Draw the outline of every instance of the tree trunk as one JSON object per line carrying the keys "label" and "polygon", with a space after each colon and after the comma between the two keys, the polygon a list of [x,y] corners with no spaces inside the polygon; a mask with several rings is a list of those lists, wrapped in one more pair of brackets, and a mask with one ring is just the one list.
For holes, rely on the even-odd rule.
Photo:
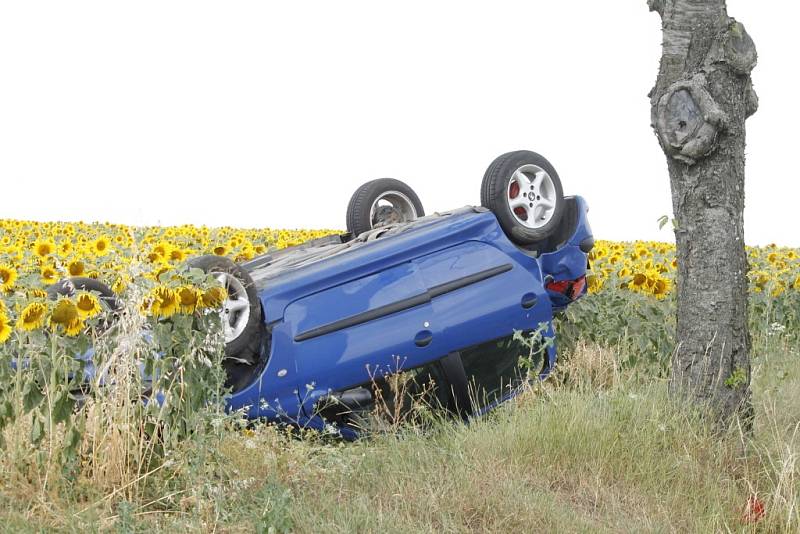
{"label": "tree trunk", "polygon": [[648,0],[649,8],[661,14],[663,38],[660,69],[656,84],[650,94],[652,107],[652,125],[667,157],[671,186],[678,260],[677,285],[677,344],[673,361],[670,388],[673,394],[710,408],[717,421],[726,424],[736,415],[750,415],[750,338],[748,328],[747,259],[743,237],[745,120],[757,109],[757,99],[749,76],[756,63],[756,48],[742,25],[727,15],[725,0]]}

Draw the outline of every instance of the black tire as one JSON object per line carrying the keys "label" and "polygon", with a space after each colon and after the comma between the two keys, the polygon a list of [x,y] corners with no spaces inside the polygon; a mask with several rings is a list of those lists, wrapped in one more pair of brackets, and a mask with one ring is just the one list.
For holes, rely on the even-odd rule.
{"label": "black tire", "polygon": [[191,268],[197,268],[206,273],[225,273],[233,276],[244,286],[249,304],[249,316],[246,324],[240,335],[226,344],[225,349],[225,358],[252,365],[258,361],[260,354],[261,344],[264,333],[262,309],[254,283],[248,272],[228,258],[214,255],[208,255],[191,259],[186,264]]}
{"label": "black tire", "polygon": [[380,178],[366,183],[359,187],[350,199],[347,210],[346,223],[347,229],[353,236],[357,236],[376,227],[371,214],[373,203],[387,193],[398,192],[410,202],[415,216],[406,216],[402,222],[410,222],[414,218],[424,216],[424,209],[416,193],[406,184],[402,181],[390,178]]}
{"label": "black tire", "polygon": [[72,277],[63,279],[47,288],[46,291],[49,299],[55,300],[60,296],[73,297],[76,291],[86,291],[98,293],[101,303],[108,309],[115,312],[120,310],[120,305],[116,298],[116,296],[109,286],[95,279],[86,277]]}
{"label": "black tire", "polygon": [[[561,181],[554,167],[542,155],[529,151],[514,151],[502,155],[495,159],[488,168],[483,179],[481,191],[481,204],[492,211],[495,215],[504,231],[511,241],[521,246],[534,244],[551,237],[557,230],[562,217],[565,205]],[[516,171],[526,165],[536,166],[545,171],[550,178],[554,188],[555,206],[548,222],[537,228],[531,228],[520,222],[513,212],[509,203],[509,187],[516,184],[510,184]]]}

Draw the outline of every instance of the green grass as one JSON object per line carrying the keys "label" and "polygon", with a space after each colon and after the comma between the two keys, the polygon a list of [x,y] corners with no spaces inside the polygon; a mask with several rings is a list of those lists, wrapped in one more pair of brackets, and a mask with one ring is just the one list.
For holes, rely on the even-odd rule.
{"label": "green grass", "polygon": [[[571,356],[560,376],[569,378],[543,386],[470,425],[441,423],[426,431],[410,428],[398,435],[385,435],[353,444],[294,438],[270,426],[226,430],[216,450],[221,454],[206,470],[207,476],[184,480],[155,503],[129,503],[90,494],[64,496],[28,495],[13,486],[0,489],[0,523],[6,531],[34,531],[54,528],[65,531],[105,530],[112,527],[123,533],[182,530],[240,532],[294,531],[389,532],[699,532],[736,531],[780,532],[800,530],[800,474],[797,463],[800,447],[796,431],[800,415],[800,370],[798,349],[774,340],[765,343],[755,359],[754,394],[757,416],[754,436],[743,438],[735,427],[724,437],[710,430],[701,420],[668,398],[666,384],[641,370],[619,370],[615,351],[582,346]],[[747,499],[754,493],[766,504],[766,517],[755,524],[742,521]]]}

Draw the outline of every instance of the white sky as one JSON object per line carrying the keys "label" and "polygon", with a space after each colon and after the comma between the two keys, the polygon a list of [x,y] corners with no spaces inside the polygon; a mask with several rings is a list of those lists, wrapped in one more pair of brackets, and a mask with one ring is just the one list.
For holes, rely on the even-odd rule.
{"label": "white sky", "polygon": [[[485,168],[499,153],[525,147],[546,155],[560,173],[566,194],[581,194],[589,200],[594,233],[598,238],[672,240],[671,230],[658,230],[657,217],[672,212],[665,160],[650,129],[647,93],[655,81],[660,53],[660,22],[643,0],[554,2],[548,0],[438,1],[170,2],[15,2],[0,0],[0,218],[51,220],[105,220],[133,224],[198,223],[252,227],[343,227],[346,204],[353,190],[365,180],[386,176],[402,179],[415,188],[428,212],[479,203],[479,186]],[[800,11],[798,2],[728,0],[729,13],[745,24],[761,54],[754,78],[762,109],[748,122],[746,235],[749,243],[800,245],[800,226],[795,222],[800,186],[795,128],[800,122],[797,100],[796,46],[791,45]]]}

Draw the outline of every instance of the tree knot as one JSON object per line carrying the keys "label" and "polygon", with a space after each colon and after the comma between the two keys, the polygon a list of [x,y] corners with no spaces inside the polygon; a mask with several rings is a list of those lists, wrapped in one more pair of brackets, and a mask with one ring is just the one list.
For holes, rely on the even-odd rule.
{"label": "tree knot", "polygon": [[662,148],[667,155],[691,165],[710,154],[716,147],[718,134],[727,128],[728,117],[707,90],[707,82],[704,74],[698,73],[688,80],[682,80],[671,85],[659,100],[657,105],[655,126]]}
{"label": "tree knot", "polygon": [[732,18],[726,18],[722,28],[716,36],[704,63],[709,67],[716,64],[723,64],[729,66],[733,73],[739,76],[748,76],[757,64],[757,52],[754,42],[742,24]]}

